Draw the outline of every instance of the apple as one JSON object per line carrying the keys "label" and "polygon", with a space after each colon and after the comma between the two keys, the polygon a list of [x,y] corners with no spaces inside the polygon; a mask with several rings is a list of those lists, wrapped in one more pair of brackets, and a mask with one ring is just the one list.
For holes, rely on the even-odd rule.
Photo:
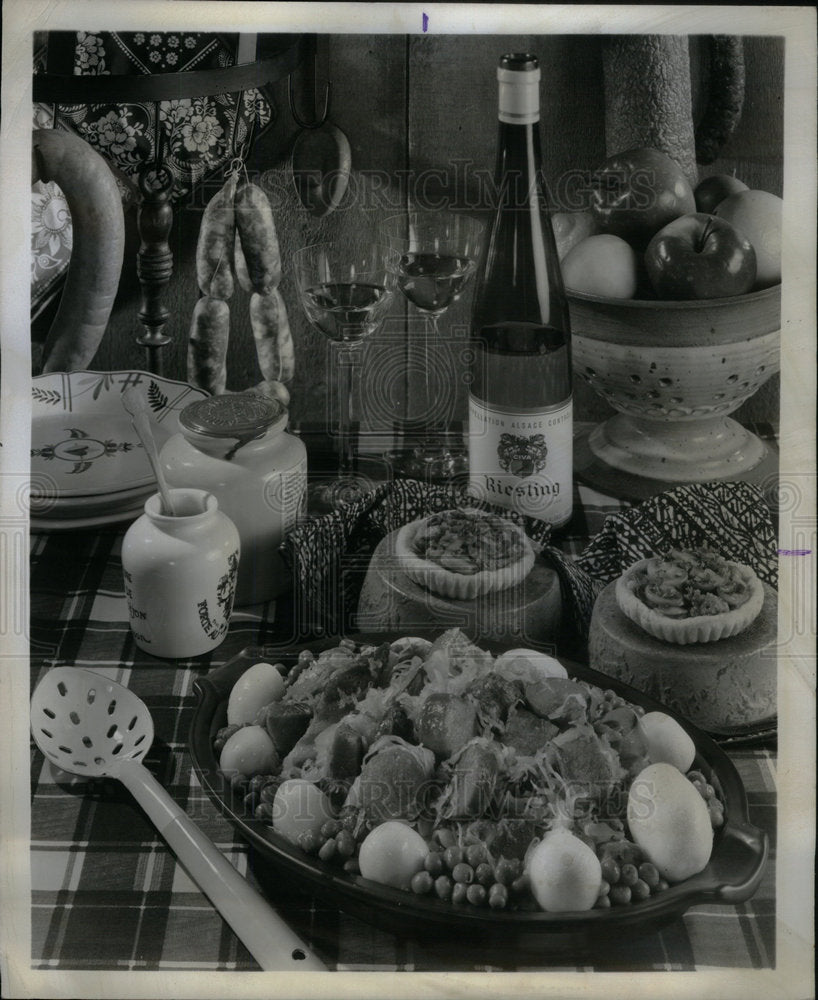
{"label": "apple", "polygon": [[781,198],[769,192],[752,189],[734,193],[718,204],[714,214],[732,225],[750,241],[756,254],[757,270],[755,288],[760,289],[779,283],[781,279],[782,222],[783,202]]}
{"label": "apple", "polygon": [[623,238],[638,250],[643,250],[655,233],[675,218],[695,212],[696,208],[692,189],[680,167],[673,159],[658,150],[644,147],[632,149],[611,157],[605,163],[593,176],[590,203],[591,210],[601,231]]}
{"label": "apple", "polygon": [[660,299],[682,300],[720,298],[744,294],[751,290],[756,280],[756,254],[749,240],[724,219],[704,213],[693,213],[678,218],[661,229],[650,242],[645,253],[645,264],[650,280]]}
{"label": "apple", "polygon": [[564,285],[571,291],[611,298],[628,299],[634,296],[637,286],[638,259],[634,249],[621,238],[611,234],[597,234],[587,237],[570,250],[561,264]]}
{"label": "apple", "polygon": [[570,250],[585,238],[597,232],[597,223],[590,211],[575,211],[573,212],[555,212],[551,218],[559,260],[562,261]]}
{"label": "apple", "polygon": [[730,195],[742,191],[748,190],[748,186],[734,176],[725,174],[716,174],[703,179],[694,190],[694,195],[697,212],[712,213],[718,204]]}

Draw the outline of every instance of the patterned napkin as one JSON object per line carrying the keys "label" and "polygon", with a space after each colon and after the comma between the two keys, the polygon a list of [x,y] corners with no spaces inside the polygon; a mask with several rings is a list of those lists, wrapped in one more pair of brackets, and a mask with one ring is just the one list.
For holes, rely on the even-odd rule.
{"label": "patterned napkin", "polygon": [[469,496],[460,488],[424,484],[411,479],[389,482],[323,516],[297,525],[285,541],[282,553],[295,579],[295,617],[309,633],[332,635],[349,631],[371,556],[381,539],[409,521],[460,505],[480,508],[505,517],[521,525],[542,556],[550,562],[560,578],[564,608],[574,635],[581,642],[586,641],[594,602],[603,587],[639,559],[673,547],[686,548],[706,546],[734,560],[750,565],[760,578],[775,587],[777,583],[776,541],[769,510],[759,489],[747,483],[716,483],[675,488],[634,508],[607,517],[602,529],[574,562],[550,542],[550,526]]}
{"label": "patterned napkin", "polygon": [[750,483],[737,482],[700,484],[678,487],[655,497],[630,510],[608,516],[601,530],[574,563],[575,569],[605,584],[615,579],[635,562],[671,548],[687,549],[705,547],[733,561],[750,566],[761,580],[776,588],[778,580],[777,540],[769,508],[761,491]]}

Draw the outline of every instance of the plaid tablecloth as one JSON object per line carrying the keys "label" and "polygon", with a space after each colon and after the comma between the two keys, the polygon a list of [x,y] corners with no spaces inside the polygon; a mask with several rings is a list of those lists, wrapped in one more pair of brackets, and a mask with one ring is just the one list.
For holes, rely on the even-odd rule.
{"label": "plaid tablecloth", "polygon": [[[135,803],[117,782],[104,781],[91,787],[53,768],[34,747],[31,755],[32,968],[52,970],[253,970],[258,966],[201,892],[195,887]],[[211,803],[193,775],[186,739],[195,704],[193,681],[249,645],[275,643],[289,628],[287,603],[235,612],[227,639],[216,652],[192,661],[162,662],[137,650],[128,628],[120,558],[123,531],[116,529],[31,535],[31,686],[53,665],[74,664],[96,670],[130,687],[145,701],[154,719],[156,738],[146,763],[161,783],[244,875],[255,881],[250,853]],[[436,944],[395,936],[326,905],[318,896],[269,896],[284,918],[310,941],[331,969],[388,971],[627,970],[761,969],[775,967],[776,756],[773,746],[728,748],[748,793],[751,821],[768,833],[773,851],[762,882],[753,899],[737,906],[698,906],[659,931],[596,945],[593,954],[540,949],[536,954],[471,947],[468,942],[444,937]],[[561,544],[567,553],[577,554],[619,502],[579,486],[576,518]]]}

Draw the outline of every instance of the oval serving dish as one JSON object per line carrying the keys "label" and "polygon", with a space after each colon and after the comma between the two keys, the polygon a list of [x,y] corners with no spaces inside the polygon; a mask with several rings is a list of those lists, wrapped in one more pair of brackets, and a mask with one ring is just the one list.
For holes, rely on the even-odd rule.
{"label": "oval serving dish", "polygon": [[[250,846],[254,871],[263,884],[272,875],[277,885],[288,884],[297,890],[317,892],[322,901],[393,932],[434,936],[446,930],[471,943],[477,940],[521,948],[558,948],[567,941],[587,945],[627,928],[648,934],[681,915],[691,906],[704,903],[734,904],[752,897],[761,880],[769,850],[767,835],[749,822],[746,793],[734,765],[717,744],[678,715],[638,691],[582,665],[563,660],[569,675],[609,689],[649,711],[661,710],[677,719],[693,739],[696,749],[695,767],[720,786],[725,806],[725,824],[715,835],[712,857],[703,872],[644,901],[616,908],[564,913],[496,910],[451,904],[372,882],[308,855],[273,831],[270,825],[246,815],[242,792],[234,792],[219,772],[212,741],[217,731],[226,724],[227,699],[236,680],[259,659],[293,665],[301,648],[316,652],[336,646],[338,638],[291,647],[267,646],[250,647],[194,683],[197,702],[188,739],[195,772],[211,800]],[[377,644],[403,636],[351,635],[355,642]],[[497,656],[506,646],[481,639],[478,645]]]}

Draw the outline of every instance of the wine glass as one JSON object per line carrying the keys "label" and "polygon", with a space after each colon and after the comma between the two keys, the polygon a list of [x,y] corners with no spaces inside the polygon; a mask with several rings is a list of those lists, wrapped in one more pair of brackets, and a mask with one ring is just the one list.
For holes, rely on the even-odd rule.
{"label": "wine glass", "polygon": [[340,481],[352,471],[354,450],[351,432],[355,403],[357,375],[363,344],[381,325],[391,307],[395,285],[395,274],[387,267],[385,247],[373,241],[357,245],[345,241],[317,243],[297,251],[293,258],[296,284],[301,304],[311,324],[331,342],[333,380],[337,403],[337,433],[339,441],[338,477]]}
{"label": "wine glass", "polygon": [[[477,266],[482,244],[483,224],[467,215],[445,211],[406,211],[385,219],[380,226],[381,239],[389,249],[387,262],[402,293],[424,318],[422,350],[424,366],[424,396],[422,414],[429,415],[435,407],[431,392],[429,354],[430,339],[439,337],[439,320],[451,304],[461,296]],[[410,450],[410,454],[391,455],[399,471],[424,479],[449,479],[466,460],[462,448],[454,449],[445,443],[445,429],[437,432],[427,422],[423,441]]]}

